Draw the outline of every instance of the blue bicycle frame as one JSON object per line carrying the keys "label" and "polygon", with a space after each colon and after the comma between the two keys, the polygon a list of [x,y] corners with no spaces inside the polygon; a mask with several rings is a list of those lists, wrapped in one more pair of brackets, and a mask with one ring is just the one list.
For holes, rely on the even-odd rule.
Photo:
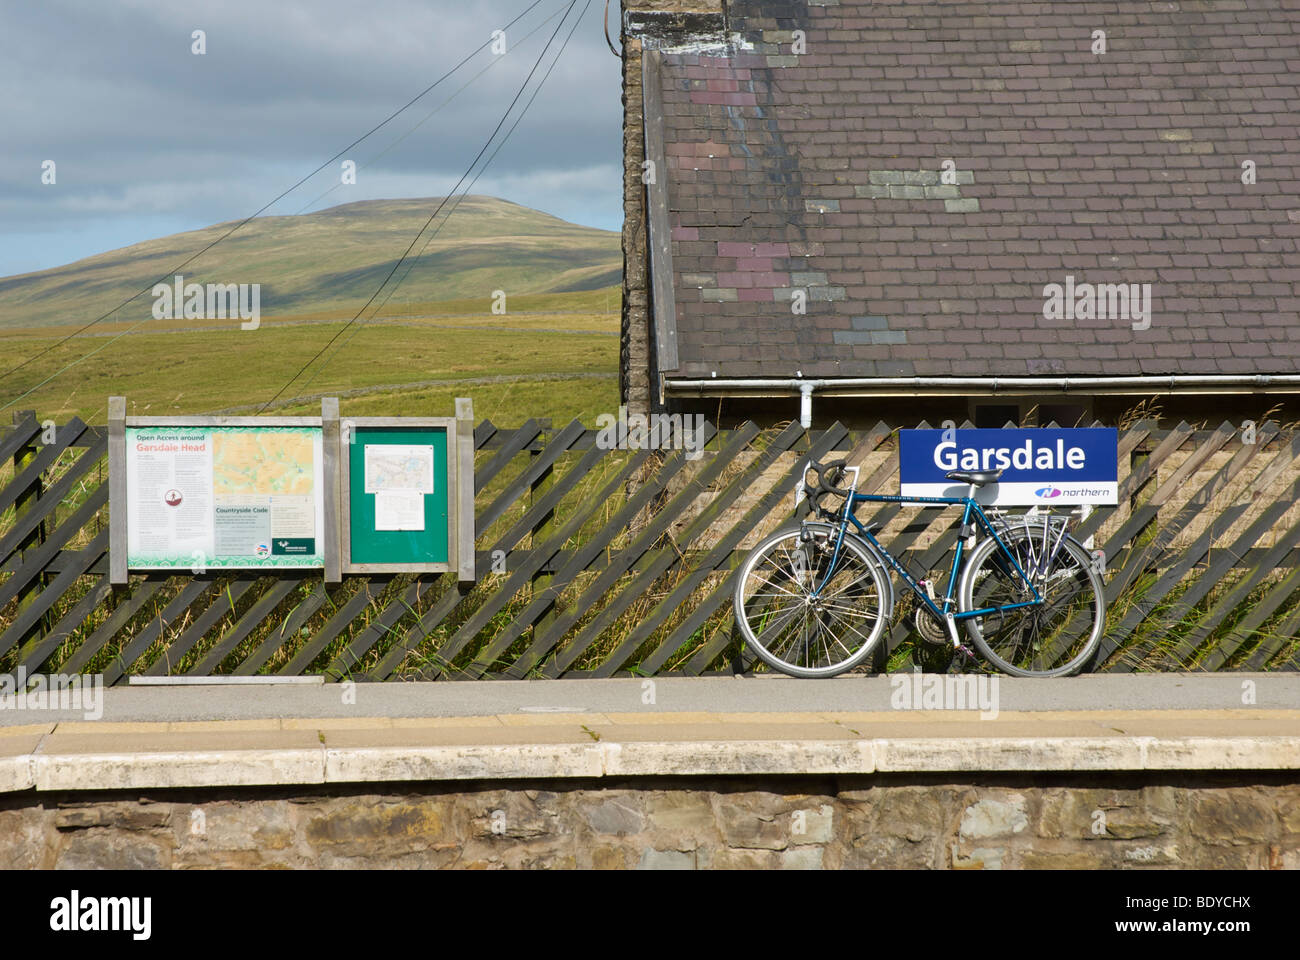
{"label": "blue bicycle frame", "polygon": [[[848,523],[852,523],[861,537],[870,543],[907,584],[912,591],[939,622],[947,624],[955,645],[958,641],[954,621],[1043,604],[1043,600],[1032,581],[998,535],[994,526],[974,498],[912,497],[858,494],[851,489],[845,503],[834,550],[826,576],[813,592],[815,597],[830,579],[836,569]],[[941,607],[934,602],[920,584],[856,517],[852,509],[856,504],[865,502],[923,505],[963,506],[962,527],[955,549],[947,589]],[[1015,603],[963,611],[954,610],[957,576],[966,542],[975,532],[972,516],[997,543],[1002,553],[1031,592],[1033,599]]]}

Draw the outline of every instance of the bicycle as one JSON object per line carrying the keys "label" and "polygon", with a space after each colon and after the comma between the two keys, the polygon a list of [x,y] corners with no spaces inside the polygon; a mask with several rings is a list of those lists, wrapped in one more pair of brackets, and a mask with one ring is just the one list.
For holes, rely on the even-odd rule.
{"label": "bicycle", "polygon": [[[923,640],[946,645],[972,659],[975,653],[960,641],[959,623],[984,659],[1007,674],[1023,677],[1066,677],[1083,669],[1099,649],[1105,621],[1104,585],[1093,557],[1068,531],[1068,516],[1011,517],[991,508],[992,519],[974,498],[978,488],[997,481],[1002,470],[949,472],[947,479],[969,485],[966,497],[913,497],[857,494],[858,468],[839,460],[823,464],[811,461],[805,466],[799,500],[809,500],[809,517],[774,532],[756,546],[742,564],[734,595],[735,620],[747,644],[770,666],[793,677],[833,677],[862,663],[877,648],[893,615],[895,600],[890,568],[900,576],[918,600],[914,623]],[[859,503],[962,506],[963,514],[944,597],[936,597],[932,580],[915,578],[857,518],[853,509]],[[821,503],[829,495],[844,497],[841,509],[828,511]],[[848,488],[836,487],[848,473],[853,477]],[[816,473],[817,487],[809,483],[809,472]]]}

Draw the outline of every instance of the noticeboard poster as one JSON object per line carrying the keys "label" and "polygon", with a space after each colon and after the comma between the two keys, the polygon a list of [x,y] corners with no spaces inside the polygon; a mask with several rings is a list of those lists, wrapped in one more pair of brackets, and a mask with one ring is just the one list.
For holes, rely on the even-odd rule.
{"label": "noticeboard poster", "polygon": [[127,524],[127,566],[134,569],[200,568],[308,568],[324,566],[325,542],[323,440],[320,426],[126,426],[125,456]]}

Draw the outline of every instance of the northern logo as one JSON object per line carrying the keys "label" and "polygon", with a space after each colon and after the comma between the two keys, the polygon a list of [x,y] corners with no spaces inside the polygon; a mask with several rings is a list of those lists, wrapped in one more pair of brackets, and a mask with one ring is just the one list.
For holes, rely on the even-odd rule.
{"label": "northern logo", "polygon": [[1035,496],[1041,499],[1053,499],[1061,495],[1062,491],[1053,485],[1049,485],[1044,487],[1040,488],[1035,491]]}

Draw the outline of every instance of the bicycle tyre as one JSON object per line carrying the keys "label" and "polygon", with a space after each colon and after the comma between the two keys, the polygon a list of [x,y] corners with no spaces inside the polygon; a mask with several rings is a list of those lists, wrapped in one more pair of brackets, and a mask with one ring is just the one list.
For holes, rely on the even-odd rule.
{"label": "bicycle tyre", "polygon": [[[1035,586],[1046,601],[1043,606],[966,619],[966,631],[983,657],[1000,671],[1016,677],[1065,677],[1080,672],[1095,656],[1104,633],[1106,605],[1103,582],[1082,545],[1067,535],[1049,567],[1034,578]],[[1020,578],[1009,570],[996,541],[989,537],[976,547],[964,569],[959,587],[959,609],[963,611],[1021,601],[1026,598]],[[1031,560],[1041,548],[1042,527],[1001,530],[999,536],[1026,573],[1031,573]]]}
{"label": "bicycle tyre", "polygon": [[[757,545],[743,563],[735,589],[733,603],[737,625],[747,644],[765,663],[779,671],[798,678],[826,678],[848,671],[869,657],[884,635],[886,598],[889,587],[886,573],[867,544],[847,532],[833,571],[828,568],[838,527],[827,523],[808,523],[802,527],[810,533],[811,562],[804,560],[804,579],[797,577],[793,551],[799,551],[801,526],[780,528]],[[813,595],[812,577],[829,580],[820,589],[821,604],[803,601]],[[848,645],[831,628],[832,623],[851,636]],[[822,654],[814,658],[812,647],[820,646]],[[792,600],[783,600],[779,594],[789,594]],[[763,589],[776,583],[777,591]],[[786,616],[784,624],[772,618]]]}

